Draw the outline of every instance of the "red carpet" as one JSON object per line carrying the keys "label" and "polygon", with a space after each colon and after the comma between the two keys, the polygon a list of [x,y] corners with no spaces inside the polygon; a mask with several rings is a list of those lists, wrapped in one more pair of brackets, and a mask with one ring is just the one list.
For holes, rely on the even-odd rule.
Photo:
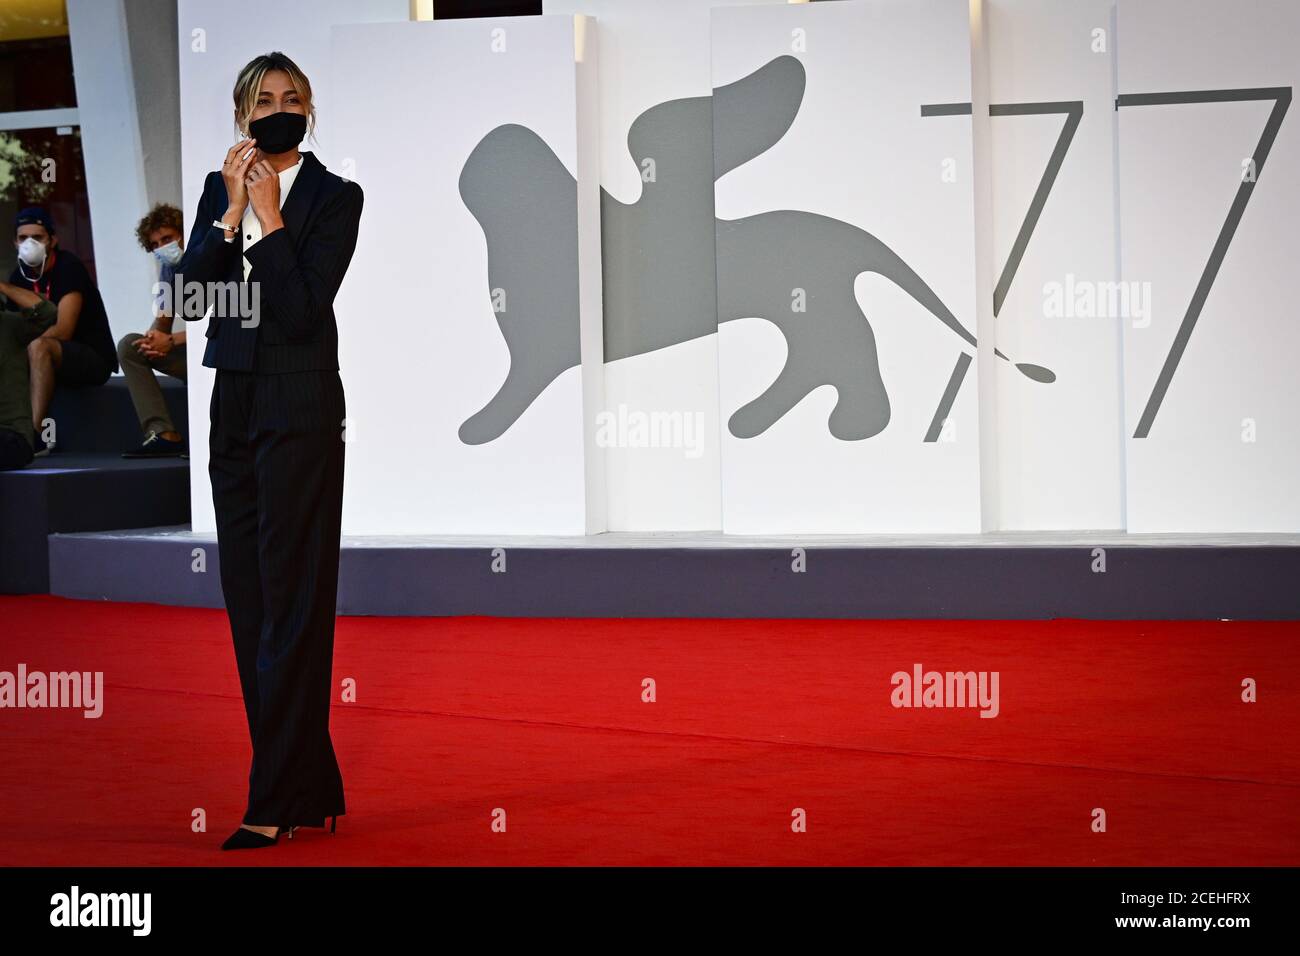
{"label": "red carpet", "polygon": [[[555,620],[341,618],[336,637],[335,681],[356,680],[357,701],[333,704],[332,731],[349,805],[333,837],[315,829],[267,851],[222,854],[216,847],[241,818],[250,750],[224,612],[33,597],[0,597],[0,671],[104,671],[104,715],[95,721],[69,710],[0,710],[0,860],[11,865],[435,864],[1298,865],[1300,855],[1300,623]],[[1000,715],[982,720],[973,709],[894,709],[889,676],[920,662],[926,669],[1000,672]],[[1257,680],[1258,703],[1241,702],[1241,680]],[[791,833],[792,809],[807,810],[807,833]],[[656,680],[657,702],[641,702],[641,681]],[[1107,811],[1107,832],[1090,830],[1095,807]],[[494,808],[505,809],[507,832],[490,829]],[[191,832],[194,809],[205,810],[207,832]]]}

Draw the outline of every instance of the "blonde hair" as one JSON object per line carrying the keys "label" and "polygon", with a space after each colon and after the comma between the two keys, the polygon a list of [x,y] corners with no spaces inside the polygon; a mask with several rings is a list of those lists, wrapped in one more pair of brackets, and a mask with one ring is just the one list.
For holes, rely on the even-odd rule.
{"label": "blonde hair", "polygon": [[282,52],[274,51],[254,58],[240,71],[233,90],[236,132],[243,137],[248,134],[248,119],[255,109],[263,78],[270,71],[279,70],[286,73],[303,103],[306,110],[308,138],[313,136],[316,119],[316,112],[310,82],[300,68]]}

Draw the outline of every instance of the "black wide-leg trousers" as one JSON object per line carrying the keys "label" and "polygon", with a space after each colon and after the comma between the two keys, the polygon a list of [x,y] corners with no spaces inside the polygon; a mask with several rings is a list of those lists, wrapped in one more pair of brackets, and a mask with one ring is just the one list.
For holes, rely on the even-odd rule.
{"label": "black wide-leg trousers", "polygon": [[337,369],[273,374],[217,370],[212,394],[209,467],[217,526],[220,573],[253,750],[245,824],[256,826],[320,825],[326,817],[345,813],[342,779],[329,732],[344,467],[343,421],[346,403]]}

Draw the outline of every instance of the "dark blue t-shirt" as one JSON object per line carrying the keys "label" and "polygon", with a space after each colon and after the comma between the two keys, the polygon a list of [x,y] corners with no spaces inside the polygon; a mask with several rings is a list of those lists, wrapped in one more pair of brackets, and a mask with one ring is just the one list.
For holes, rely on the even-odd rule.
{"label": "dark blue t-shirt", "polygon": [[21,268],[26,268],[29,274],[37,271],[29,267],[16,265],[8,280],[11,284],[38,292],[58,305],[63,296],[71,292],[80,292],[82,296],[82,307],[71,339],[92,349],[101,355],[114,371],[119,369],[116,350],[103,301],[83,262],[72,252],[58,247],[47,260],[44,270],[37,280],[25,278]]}

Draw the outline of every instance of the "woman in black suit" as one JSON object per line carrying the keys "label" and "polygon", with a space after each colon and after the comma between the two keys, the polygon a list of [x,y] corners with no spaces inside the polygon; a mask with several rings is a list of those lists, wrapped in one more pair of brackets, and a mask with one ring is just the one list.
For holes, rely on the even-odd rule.
{"label": "woman in black suit", "polygon": [[307,78],[288,57],[276,51],[253,59],[241,72],[234,87],[235,124],[244,138],[227,152],[220,172],[209,172],[185,254],[175,269],[178,291],[202,282],[204,313],[210,315],[203,364],[216,370],[210,409],[210,472],[217,528],[221,579],[253,750],[247,808],[241,824],[221,849],[266,847],[300,826],[323,826],[345,812],[343,785],[328,728],[344,473],[344,395],[338,370],[337,329],[332,303],[355,249],[363,197],[361,187],[328,171],[311,152],[297,148],[316,117]]}

